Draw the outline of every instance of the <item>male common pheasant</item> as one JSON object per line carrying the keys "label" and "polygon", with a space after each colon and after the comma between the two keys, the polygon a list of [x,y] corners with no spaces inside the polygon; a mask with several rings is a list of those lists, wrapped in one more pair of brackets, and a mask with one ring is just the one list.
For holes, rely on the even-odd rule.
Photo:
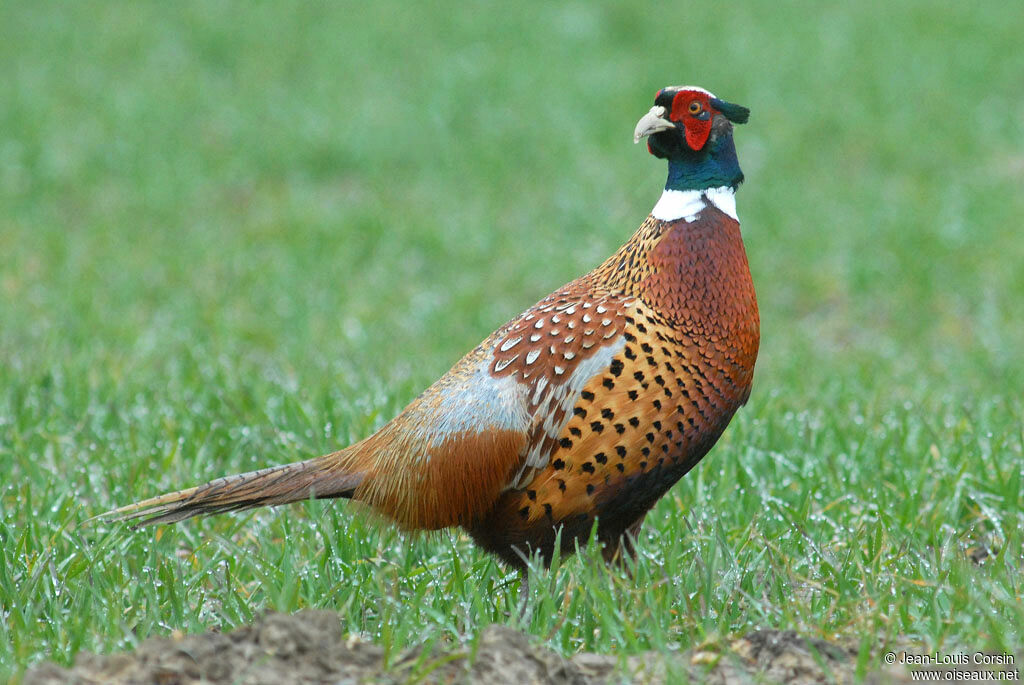
{"label": "male common pheasant", "polygon": [[749,395],[759,342],[759,317],[733,196],[743,179],[733,141],[733,123],[746,123],[750,110],[721,100],[700,87],[664,87],[634,130],[634,143],[645,137],[651,154],[668,160],[668,180],[659,202],[629,241],[595,270],[560,288],[495,332],[374,435],[335,453],[310,460],[222,478],[200,486],[145,500],[108,513],[121,519],[145,518],[141,524],[173,522],[193,516],[320,498],[349,498],[364,502],[405,529],[430,530],[462,525],[479,545],[520,570],[531,553],[550,561],[558,538],[564,555],[589,537],[594,521],[608,561],[632,550],[633,537],[652,505],[708,452]]}

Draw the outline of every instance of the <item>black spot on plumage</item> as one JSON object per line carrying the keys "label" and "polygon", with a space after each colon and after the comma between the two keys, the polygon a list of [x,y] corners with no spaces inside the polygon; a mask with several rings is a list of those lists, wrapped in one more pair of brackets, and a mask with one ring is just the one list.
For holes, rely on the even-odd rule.
{"label": "black spot on plumage", "polygon": [[647,361],[650,367],[656,367],[657,363],[653,356],[647,356]]}
{"label": "black spot on plumage", "polygon": [[614,418],[614,414],[610,408],[606,408],[601,411],[601,416],[606,419],[610,419]]}
{"label": "black spot on plumage", "polygon": [[529,506],[524,506],[523,508],[519,510],[519,513],[522,518],[528,518],[529,514]]}
{"label": "black spot on plumage", "polygon": [[664,365],[667,371],[674,374],[675,373],[675,369],[674,368],[670,362],[666,361]]}
{"label": "black spot on plumage", "polygon": [[629,390],[628,393],[629,398],[634,401],[638,399],[638,392],[635,390]]}
{"label": "black spot on plumage", "polygon": [[586,489],[586,491],[588,495],[592,495],[594,493],[595,489],[594,485],[592,484],[587,484]]}
{"label": "black spot on plumage", "polygon": [[671,353],[666,347],[662,346],[661,351],[662,349],[663,354],[667,356],[671,356]]}
{"label": "black spot on plumage", "polygon": [[621,435],[621,434],[625,432],[625,427],[624,425],[620,423],[615,423],[614,427],[617,433]]}
{"label": "black spot on plumage", "polygon": [[642,343],[641,345],[641,349],[647,354],[651,354],[653,353],[653,349],[651,345],[647,343]]}
{"label": "black spot on plumage", "polygon": [[638,427],[639,423],[639,418],[635,416],[631,417],[628,421],[631,426],[635,428]]}
{"label": "black spot on plumage", "polygon": [[641,450],[642,455],[646,457],[650,455],[650,448],[646,446],[644,446]]}
{"label": "black spot on plumage", "polygon": [[544,503],[544,507],[545,513],[549,518],[551,517],[553,512],[551,503]]}
{"label": "black spot on plumage", "polygon": [[558,484],[559,490],[563,492],[566,491],[566,482],[562,479],[556,479]]}
{"label": "black spot on plumage", "polygon": [[612,361],[609,371],[616,377],[621,375],[624,365],[620,360],[616,359]]}
{"label": "black spot on plumage", "polygon": [[662,451],[667,454],[669,450],[669,448],[668,443],[663,443],[661,447]]}
{"label": "black spot on plumage", "polygon": [[657,399],[653,400],[652,405],[656,408],[654,409],[661,410],[662,408],[662,404],[660,400]]}
{"label": "black spot on plumage", "polygon": [[557,459],[552,463],[552,467],[556,470],[561,470],[565,468],[565,462],[561,459]]}
{"label": "black spot on plumage", "polygon": [[661,375],[655,375],[654,380],[658,385],[663,386],[665,385],[665,381]]}
{"label": "black spot on plumage", "polygon": [[627,452],[626,448],[622,445],[618,445],[617,447],[616,445],[616,452],[620,458],[624,458],[626,456]]}
{"label": "black spot on plumage", "polygon": [[598,433],[603,432],[604,426],[600,421],[593,421],[590,425],[592,431]]}
{"label": "black spot on plumage", "polygon": [[585,462],[581,467],[581,471],[588,473],[595,473],[595,468],[593,464],[589,462]]}
{"label": "black spot on plumage", "polygon": [[[631,334],[632,333],[626,332],[624,334],[624,338],[629,342],[634,342],[636,341],[636,337]],[[629,323],[633,323],[631,320]]]}
{"label": "black spot on plumage", "polygon": [[636,326],[637,329],[640,333],[645,334],[647,333],[647,328],[641,323],[637,323]]}
{"label": "black spot on plumage", "polygon": [[613,389],[614,387],[614,381],[610,378],[605,378],[602,383],[607,389]]}
{"label": "black spot on plumage", "polygon": [[569,428],[569,431],[573,436],[578,437],[582,437],[582,431],[577,427],[573,426]]}
{"label": "black spot on plumage", "polygon": [[640,371],[636,371],[634,374],[634,378],[638,381],[643,381],[644,379],[644,374]]}
{"label": "black spot on plumage", "polygon": [[624,349],[624,356],[630,360],[634,360],[638,357],[631,347],[627,346]]}
{"label": "black spot on plumage", "polygon": [[648,462],[646,461],[641,461],[639,465],[641,470],[645,470],[648,464]]}
{"label": "black spot on plumage", "polygon": [[600,464],[605,464],[607,461],[607,457],[604,452],[600,452],[594,455],[595,461]]}
{"label": "black spot on plumage", "polygon": [[650,432],[648,432],[645,436],[646,440],[650,443],[653,443],[655,437],[654,433]]}
{"label": "black spot on plumage", "polygon": [[616,468],[620,471],[620,473],[624,472],[624,464],[620,462],[616,464]]}
{"label": "black spot on plumage", "polygon": [[681,421],[676,424],[678,429],[681,433],[685,431],[685,427],[683,423]]}
{"label": "black spot on plumage", "polygon": [[574,414],[582,418],[586,418],[587,412],[584,408],[580,407],[575,407],[573,411]]}
{"label": "black spot on plumage", "polygon": [[559,440],[559,444],[564,448],[568,449],[572,447],[573,443],[569,438],[564,437]]}
{"label": "black spot on plumage", "polygon": [[537,494],[535,490],[527,490],[527,494],[528,498],[532,501],[536,501],[536,496]]}
{"label": "black spot on plumage", "polygon": [[592,401],[596,396],[591,392],[585,390],[581,392],[581,398],[588,401]]}
{"label": "black spot on plumage", "polygon": [[656,420],[651,423],[655,430],[660,431],[662,427],[662,425],[660,421]]}
{"label": "black spot on plumage", "polygon": [[671,399],[673,396],[672,392],[667,388],[667,387],[663,389],[666,397]]}

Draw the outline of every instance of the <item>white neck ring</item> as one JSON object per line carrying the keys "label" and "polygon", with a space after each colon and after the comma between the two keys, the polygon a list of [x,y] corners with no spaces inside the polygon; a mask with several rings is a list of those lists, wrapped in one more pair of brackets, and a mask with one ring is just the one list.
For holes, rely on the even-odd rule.
{"label": "white neck ring", "polygon": [[734,220],[738,222],[735,198],[735,190],[728,186],[698,190],[676,190],[666,189],[651,212],[655,218],[664,221],[674,221],[682,218],[689,223],[693,222],[706,207],[708,202]]}

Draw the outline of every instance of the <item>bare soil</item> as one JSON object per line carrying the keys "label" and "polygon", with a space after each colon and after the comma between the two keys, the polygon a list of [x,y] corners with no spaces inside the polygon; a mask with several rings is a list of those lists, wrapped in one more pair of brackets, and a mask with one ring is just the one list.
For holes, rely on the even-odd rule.
{"label": "bare soil", "polygon": [[[84,684],[129,684],[188,685],[200,683],[248,685],[398,683],[572,684],[577,685],[631,682],[668,684],[685,680],[714,683],[791,683],[854,682],[857,656],[852,651],[824,641],[802,638],[792,631],[757,630],[718,651],[693,650],[675,655],[649,653],[621,659],[615,656],[586,653],[567,659],[544,647],[533,645],[526,635],[505,626],[491,626],[483,633],[477,653],[410,650],[386,665],[382,647],[343,635],[338,615],[330,611],[308,610],[292,615],[270,613],[253,624],[228,633],[212,632],[197,635],[147,639],[133,652],[108,655],[80,654],[73,667],[67,670],[47,661],[25,674],[26,685]],[[910,682],[905,671],[875,671],[867,676],[868,682]]]}

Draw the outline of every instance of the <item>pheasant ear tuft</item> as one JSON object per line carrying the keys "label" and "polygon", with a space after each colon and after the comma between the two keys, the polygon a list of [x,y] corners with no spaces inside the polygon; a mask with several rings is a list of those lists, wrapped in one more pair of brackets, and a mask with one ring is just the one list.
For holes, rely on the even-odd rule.
{"label": "pheasant ear tuft", "polygon": [[749,120],[750,109],[739,105],[727,102],[717,98],[711,98],[710,105],[721,113],[731,122],[737,124],[745,124]]}

